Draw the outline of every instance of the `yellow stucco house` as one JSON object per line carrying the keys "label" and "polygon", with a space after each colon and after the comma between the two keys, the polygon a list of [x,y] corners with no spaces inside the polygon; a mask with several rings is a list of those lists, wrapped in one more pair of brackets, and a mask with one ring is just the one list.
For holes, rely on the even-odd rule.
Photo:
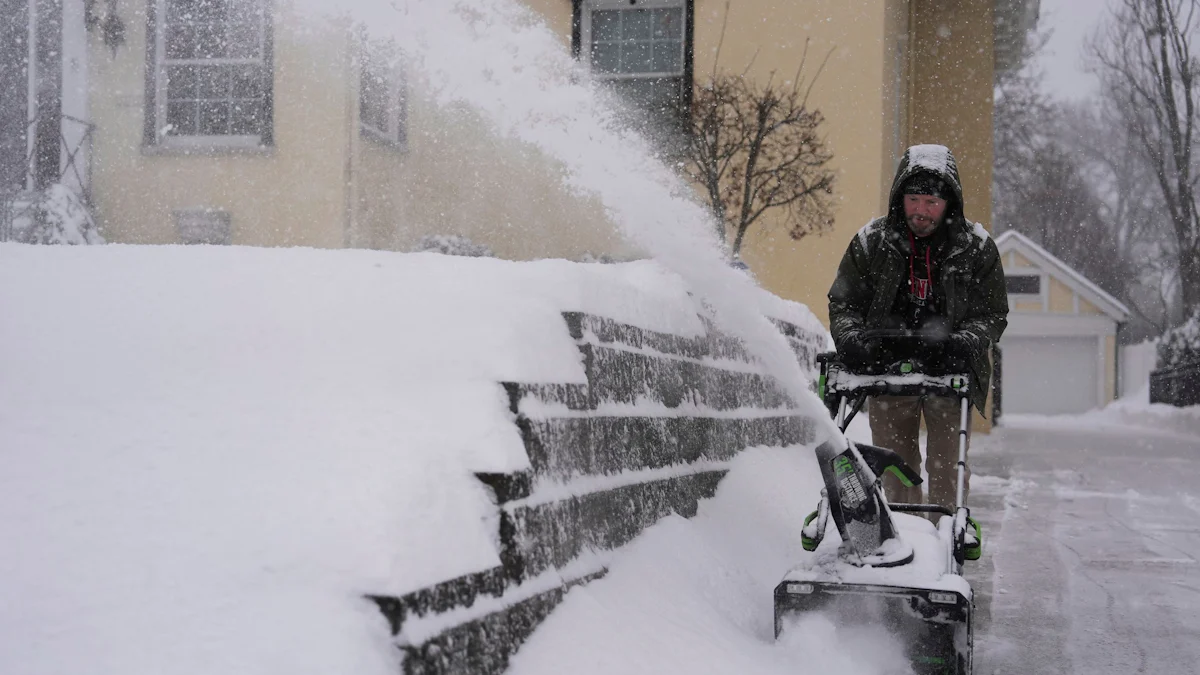
{"label": "yellow stucco house", "polygon": [[[202,242],[268,246],[363,247],[410,250],[427,234],[461,234],[507,258],[629,254],[599,207],[563,190],[553,168],[530,151],[495,140],[472,115],[436,108],[407,77],[394,45],[372,42],[350,19],[303,19],[288,0],[65,0],[59,5],[32,0],[0,0],[7,9],[26,12],[28,30],[47,57],[23,75],[33,84],[53,73],[59,78],[57,99],[30,84],[28,100],[7,99],[18,117],[62,116],[61,130],[71,157],[48,155],[46,175],[72,173],[91,204],[104,235],[111,242],[148,243]],[[795,241],[769,222],[751,232],[742,255],[765,287],[824,316],[826,291],[845,245],[861,225],[880,212],[897,157],[908,144],[934,142],[953,148],[963,177],[968,218],[986,222],[990,211],[992,96],[995,69],[1010,67],[1038,12],[1038,0],[730,0],[523,0],[598,77],[625,91],[683,107],[696,74],[724,68],[758,78],[795,71],[807,42],[812,55],[832,54],[809,99],[823,113],[836,176],[836,223],[830,233]],[[41,127],[0,143],[0,150],[40,144]],[[26,30],[17,20],[4,30]]]}

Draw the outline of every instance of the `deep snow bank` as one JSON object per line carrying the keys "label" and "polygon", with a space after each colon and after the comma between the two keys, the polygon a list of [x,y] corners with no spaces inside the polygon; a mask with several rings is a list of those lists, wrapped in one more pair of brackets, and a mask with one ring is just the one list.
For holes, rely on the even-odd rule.
{"label": "deep snow bank", "polygon": [[[81,249],[0,245],[0,514],[0,666],[0,672],[394,673],[395,655],[381,616],[361,595],[368,592],[402,593],[461,574],[496,566],[495,507],[473,472],[521,470],[527,461],[499,381],[582,382],[579,350],[562,329],[562,311],[586,311],[650,329],[688,336],[704,330],[681,279],[650,263],[610,266],[548,261],[529,263],[354,251],[112,246]],[[820,328],[805,308],[764,299],[792,323]]]}
{"label": "deep snow bank", "polygon": [[1103,408],[1072,415],[1044,415],[1026,414],[1002,416],[998,424],[1007,427],[1061,429],[1075,429],[1138,428],[1146,433],[1163,434],[1195,438],[1200,442],[1200,406],[1178,407],[1159,403],[1153,404],[1148,402],[1148,387],[1144,387],[1130,395],[1112,402]]}

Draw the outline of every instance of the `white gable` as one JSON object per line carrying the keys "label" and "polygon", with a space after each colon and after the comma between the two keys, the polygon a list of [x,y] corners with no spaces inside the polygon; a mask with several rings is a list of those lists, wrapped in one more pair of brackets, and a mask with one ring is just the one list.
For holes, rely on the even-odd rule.
{"label": "white gable", "polygon": [[1089,301],[1115,321],[1122,322],[1127,320],[1131,312],[1124,304],[1024,235],[1014,230],[1008,230],[995,239],[1002,261],[1008,252],[1016,252],[1020,254],[1041,270],[1047,272],[1066,285],[1080,297]]}

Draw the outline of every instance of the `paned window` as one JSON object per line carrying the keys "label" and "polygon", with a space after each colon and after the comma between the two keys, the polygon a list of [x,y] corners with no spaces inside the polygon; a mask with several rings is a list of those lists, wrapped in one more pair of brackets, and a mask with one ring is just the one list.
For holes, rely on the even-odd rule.
{"label": "paned window", "polygon": [[688,80],[690,32],[685,0],[583,0],[580,22],[580,55],[589,65],[594,75],[604,80],[648,117],[648,122],[677,128],[686,111],[691,84]]}
{"label": "paned window", "polygon": [[364,135],[383,141],[400,149],[407,148],[407,93],[403,67],[399,52],[391,43],[365,43],[361,63],[359,97],[360,127]]}
{"label": "paned window", "polygon": [[[270,144],[272,139],[272,100],[271,35],[267,0],[153,0],[157,9],[151,21],[155,23],[153,101],[150,107],[155,122],[152,143],[167,145],[200,146],[253,146]],[[146,140],[152,140],[149,127]]]}

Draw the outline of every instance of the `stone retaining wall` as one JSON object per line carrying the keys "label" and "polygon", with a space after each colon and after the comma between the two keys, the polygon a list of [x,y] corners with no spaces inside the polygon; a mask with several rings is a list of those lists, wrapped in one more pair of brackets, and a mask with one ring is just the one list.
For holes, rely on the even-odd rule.
{"label": "stone retaining wall", "polygon": [[[513,654],[571,587],[604,575],[608,555],[667,514],[694,516],[699,501],[712,496],[730,461],[739,451],[752,446],[781,446],[810,442],[815,422],[797,413],[794,405],[772,380],[757,373],[740,343],[706,324],[706,335],[693,337],[653,332],[592,315],[564,313],[565,328],[579,345],[588,384],[504,383],[532,467],[526,473],[477,475],[494,492],[499,511],[500,567],[461,577],[400,597],[371,596],[389,621],[403,655],[404,673],[501,673]],[[804,369],[815,372],[814,355],[825,349],[826,336],[776,320]],[[413,621],[445,626],[432,635],[425,629],[415,639],[404,626]]]}

